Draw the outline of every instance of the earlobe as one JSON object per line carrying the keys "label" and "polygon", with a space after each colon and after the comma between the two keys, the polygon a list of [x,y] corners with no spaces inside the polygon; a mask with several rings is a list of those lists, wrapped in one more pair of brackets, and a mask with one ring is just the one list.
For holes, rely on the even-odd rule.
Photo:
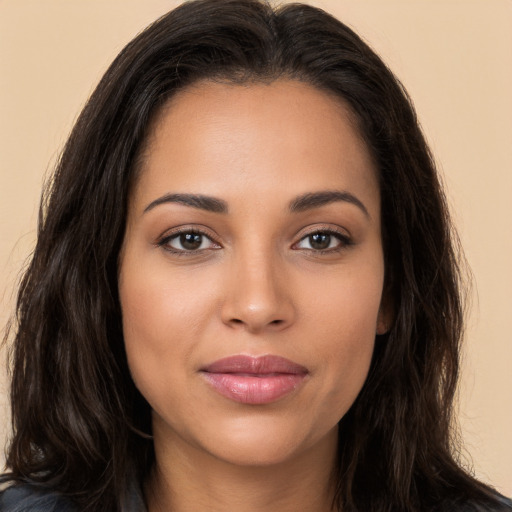
{"label": "earlobe", "polygon": [[388,333],[391,329],[393,318],[393,309],[390,305],[390,300],[383,299],[380,306],[377,319],[376,330],[376,335],[383,335]]}
{"label": "earlobe", "polygon": [[376,333],[377,335],[381,335],[386,334],[389,330],[387,322],[383,319],[380,317],[383,316],[379,314],[379,317],[377,323],[376,329]]}

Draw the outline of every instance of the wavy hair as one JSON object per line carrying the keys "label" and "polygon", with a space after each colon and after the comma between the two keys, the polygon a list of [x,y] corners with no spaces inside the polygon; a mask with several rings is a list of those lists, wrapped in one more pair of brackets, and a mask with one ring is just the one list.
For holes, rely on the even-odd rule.
{"label": "wavy hair", "polygon": [[394,323],[389,333],[378,337],[369,376],[358,398],[340,423],[335,505],[345,512],[453,510],[456,505],[470,500],[488,507],[494,505],[493,491],[472,478],[456,461],[452,407],[459,368],[459,350],[463,321],[462,283],[457,244],[433,160],[405,90],[382,61],[351,29],[318,8],[293,3],[275,9],[259,0],[197,0],[183,4],[155,22],[125,47],[104,75],[75,124],[42,201],[36,248],[19,290],[15,320],[12,325],[11,390],[13,432],[7,460],[11,480],[36,482],[71,497],[85,511],[122,510],[131,484],[144,481],[154,462],[149,406],[133,385],[126,360],[117,285],[118,257],[124,234],[128,199],[154,117],[175,92],[200,80],[221,80],[234,83],[269,82],[282,78],[300,81],[339,97],[351,107],[379,173],[386,275],[385,293],[394,311]]}

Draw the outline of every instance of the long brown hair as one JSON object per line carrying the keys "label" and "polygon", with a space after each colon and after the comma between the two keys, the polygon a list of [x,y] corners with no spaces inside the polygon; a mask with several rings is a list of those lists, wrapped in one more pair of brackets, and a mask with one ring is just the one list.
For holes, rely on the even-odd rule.
{"label": "long brown hair", "polygon": [[122,510],[130,486],[145,479],[153,463],[149,407],[131,381],[125,355],[117,286],[118,257],[124,234],[129,190],[134,181],[151,122],[163,104],[179,89],[202,79],[236,82],[271,81],[283,77],[298,80],[341,97],[355,113],[361,132],[379,170],[386,275],[385,292],[394,310],[394,323],[388,335],[378,336],[370,373],[358,398],[341,422],[335,504],[345,512],[453,510],[455,505],[469,501],[491,507],[495,503],[492,490],[472,479],[454,459],[452,404],[459,370],[459,349],[463,319],[462,287],[457,245],[434,164],[407,94],[378,56],[349,28],[318,8],[293,3],[276,9],[259,0],[200,0],[183,4],[147,28],[120,53],[92,95],[72,131],[42,202],[36,249],[20,287],[13,333],[11,398],[13,431],[7,462],[12,480],[34,482],[68,495],[86,511]]}

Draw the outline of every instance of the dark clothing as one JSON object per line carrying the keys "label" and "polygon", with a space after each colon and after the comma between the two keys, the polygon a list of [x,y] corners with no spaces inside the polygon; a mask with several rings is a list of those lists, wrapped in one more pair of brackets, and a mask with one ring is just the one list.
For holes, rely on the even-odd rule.
{"label": "dark clothing", "polygon": [[[80,512],[67,499],[55,493],[44,491],[34,485],[13,485],[0,493],[0,512]],[[454,509],[450,509],[450,512],[512,512],[512,501],[506,498],[500,496],[499,499],[502,503],[502,507],[482,508],[481,506],[468,504],[463,507]],[[135,490],[131,493],[128,505],[123,512],[146,512],[146,508],[143,502],[142,494],[139,490]]]}
{"label": "dark clothing", "polygon": [[53,493],[43,491],[32,485],[14,485],[4,490],[0,495],[0,512],[76,512],[75,510],[67,500]]}
{"label": "dark clothing", "polygon": [[[41,489],[39,486],[25,484],[23,485],[12,485],[0,493],[0,512],[79,512],[77,508],[66,498],[56,493]],[[141,492],[135,487],[128,497],[128,503],[122,512],[146,512],[146,509]]]}

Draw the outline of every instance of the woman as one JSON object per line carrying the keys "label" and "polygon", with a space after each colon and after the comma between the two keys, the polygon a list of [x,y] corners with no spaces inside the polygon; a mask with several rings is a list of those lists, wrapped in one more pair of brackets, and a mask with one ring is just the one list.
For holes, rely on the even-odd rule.
{"label": "woman", "polygon": [[293,4],[276,10],[256,0],[205,0],[182,5],[148,28],[124,49],[105,75],[81,115],[67,143],[46,200],[36,250],[19,292],[12,386],[14,433],[8,456],[10,486],[2,496],[4,510],[289,510],[320,511],[510,510],[511,504],[462,470],[452,454],[451,407],[456,384],[462,317],[460,273],[446,206],[430,155],[404,91],[381,61],[350,29],[315,8]]}

